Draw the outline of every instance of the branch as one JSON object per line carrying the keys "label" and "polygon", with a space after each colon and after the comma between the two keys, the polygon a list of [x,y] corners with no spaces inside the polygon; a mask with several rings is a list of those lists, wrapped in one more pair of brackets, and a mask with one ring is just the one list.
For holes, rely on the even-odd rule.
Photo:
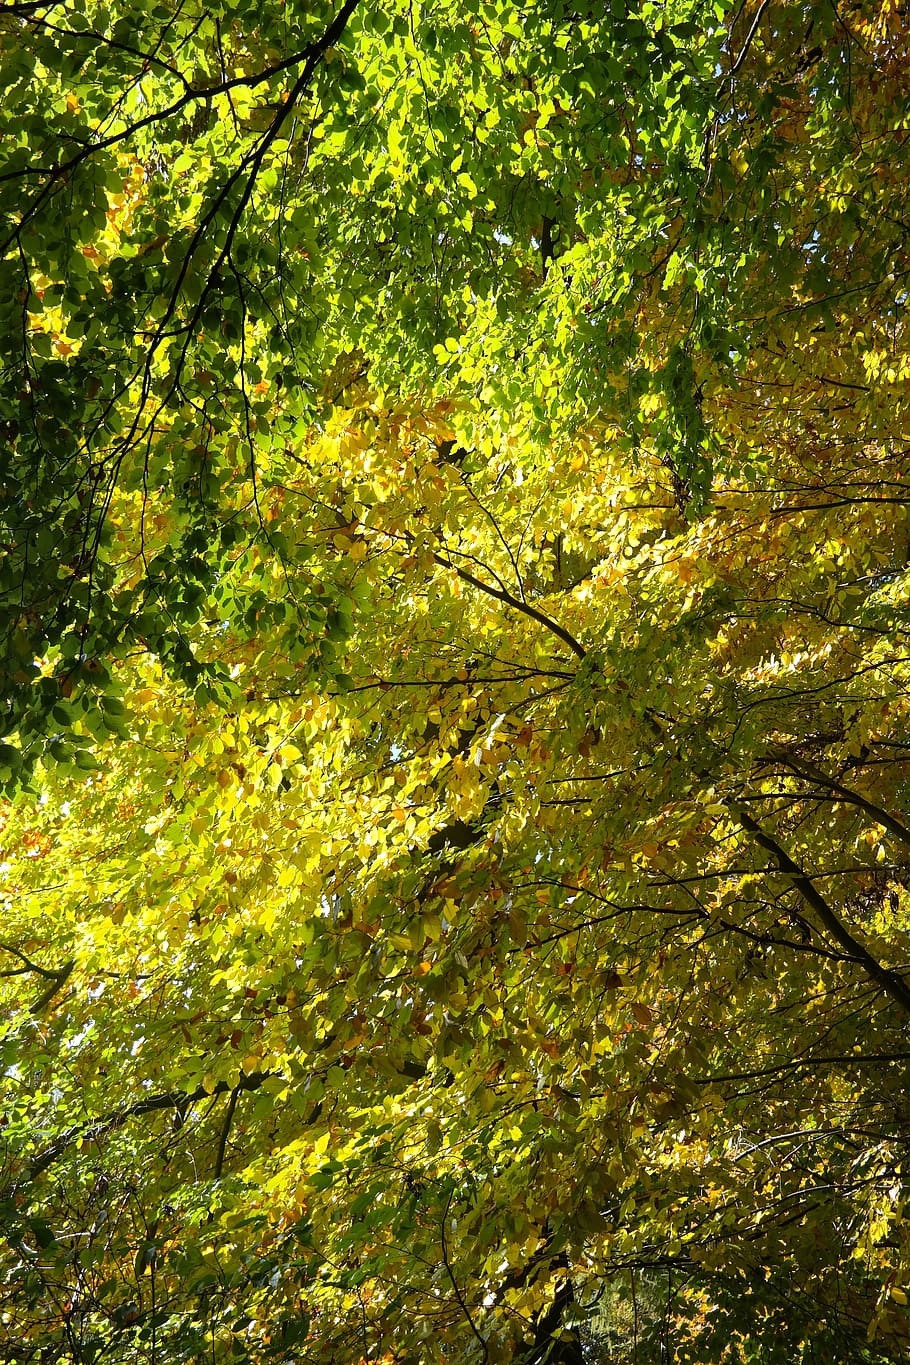
{"label": "branch", "polygon": [[25,964],[23,968],[12,971],[0,973],[0,976],[8,976],[21,974],[25,972],[30,972],[41,976],[49,980],[57,980],[63,973],[68,974],[72,966],[71,962],[58,969],[52,969],[44,968],[27,957],[24,953],[5,942],[0,941],[0,949],[9,953]]}
{"label": "branch", "polygon": [[30,1007],[30,1012],[34,1015],[41,1013],[50,1003],[53,998],[69,978],[75,964],[75,959],[71,959],[52,975],[52,979],[48,987]]}
{"label": "branch", "polygon": [[40,1013],[50,1002],[53,997],[67,981],[75,965],[75,959],[69,959],[59,968],[53,969],[45,968],[34,962],[19,950],[4,942],[0,942],[0,949],[9,953],[25,965],[20,968],[0,972],[0,978],[3,978],[32,973],[46,979],[50,984],[29,1009],[32,1014]]}
{"label": "branch", "polygon": [[732,78],[738,71],[742,65],[748,53],[755,38],[761,19],[770,0],[761,0],[749,32],[736,59],[731,62],[731,66],[727,75],[728,79]]}
{"label": "branch", "polygon": [[893,1054],[880,1054],[876,1056],[848,1055],[803,1056],[751,1071],[723,1073],[689,1077],[693,1084],[709,1086],[717,1084],[770,1077],[801,1068],[814,1068],[819,1066],[856,1067],[885,1065],[897,1062],[905,1064],[910,1060],[910,1052]]}
{"label": "branch", "polygon": [[544,613],[517,598],[505,589],[497,588],[484,582],[438,553],[434,552],[432,557],[436,563],[455,572],[461,579],[488,595],[506,604],[515,610],[539,623],[566,645],[580,659],[586,658],[588,652],[569,631]]}
{"label": "branch", "polygon": [[840,796],[844,803],[853,805],[864,811],[901,841],[910,845],[910,830],[900,821],[885,810],[853,790],[844,786],[811,763],[795,756],[782,749],[774,749],[771,754],[773,758],[786,764],[792,771],[805,780],[813,782],[824,787]]}
{"label": "branch", "polygon": [[95,1141],[122,1126],[131,1118],[163,1110],[184,1108],[194,1103],[232,1091],[235,1096],[244,1091],[256,1091],[274,1072],[254,1072],[242,1076],[234,1087],[226,1081],[219,1081],[211,1091],[200,1085],[192,1092],[172,1091],[149,1097],[126,1106],[103,1117],[83,1124],[74,1125],[65,1131],[29,1163],[25,1180],[30,1184],[65,1154],[74,1143],[81,1141]]}
{"label": "branch", "polygon": [[[312,63],[337,41],[359,0],[349,0],[328,26],[321,37],[294,54],[252,75],[235,76],[205,87],[191,88],[165,108],[153,111],[136,120],[126,128],[106,136],[82,148],[66,160],[52,167],[38,168],[28,167],[0,175],[0,182],[43,173],[49,177],[49,184],[57,183],[85,160],[97,153],[123,142],[142,129],[177,115],[190,106],[200,102],[208,103],[215,97],[239,88],[253,89],[271,80],[276,76],[305,62]],[[23,226],[39,205],[37,201],[28,207],[18,226]],[[0,6],[0,15],[13,12],[13,8]],[[34,8],[53,8],[44,4]],[[45,197],[42,190],[38,199]]]}
{"label": "branch", "polygon": [[[556,1289],[551,1304],[538,1318],[534,1327],[534,1342],[529,1354],[521,1359],[521,1365],[584,1365],[585,1360],[577,1330],[563,1328],[563,1319],[567,1309],[571,1308],[575,1300],[572,1282],[567,1278],[560,1283]],[[556,1333],[561,1331],[567,1334],[557,1338]]]}
{"label": "branch", "polygon": [[35,15],[37,11],[48,11],[58,7],[63,0],[24,0],[20,3],[0,4],[0,17],[12,17],[25,19]]}
{"label": "branch", "polygon": [[[129,425],[118,439],[103,506],[97,509],[93,497],[85,521],[85,540],[94,542],[85,552],[93,562],[109,502],[122,460],[131,447],[144,420],[151,391],[154,362],[181,301],[185,282],[202,242],[236,190],[238,199],[230,214],[223,241],[186,322],[172,335],[185,334],[176,362],[173,375],[144,434],[149,435],[156,416],[169,401],[179,386],[182,368],[218,272],[230,256],[235,236],[252,196],[265,157],[303,96],[326,52],[338,42],[360,0],[346,0],[320,37],[292,56],[255,75],[227,79],[214,86],[189,91],[165,109],[135,120],[129,127],[83,147],[65,162],[46,168],[32,168],[0,176],[0,181],[22,175],[42,174],[47,177],[0,245],[0,254],[20,239],[23,228],[40,210],[54,190],[78,164],[102,150],[128,139],[141,129],[176,114],[188,106],[241,85],[251,88],[292,67],[303,66],[282,104],[276,110],[267,130],[231,171],[198,222],[186,248],[164,311],[151,334],[144,360],[131,378],[142,381]],[[115,403],[112,397],[99,422],[81,437],[85,451]],[[92,513],[98,519],[94,534],[90,534]],[[121,396],[131,380],[117,394]]]}
{"label": "branch", "polygon": [[483,1365],[487,1365],[489,1354],[487,1343],[479,1331],[459,1289],[448,1258],[445,1230],[445,1222],[448,1216],[454,1196],[454,1190],[450,1195],[443,1216],[441,1226],[441,1246],[443,1263],[451,1283],[456,1298],[473,1334],[481,1348]]}
{"label": "branch", "polygon": [[815,913],[829,935],[852,957],[862,966],[866,973],[899,1007],[904,1014],[910,1016],[910,988],[899,974],[884,966],[854,937],[829,904],[819,893],[808,876],[793,860],[782,846],[754,820],[748,812],[731,802],[728,807],[741,826],[752,835],[756,842],[774,858],[780,871],[786,875],[805,902]]}
{"label": "branch", "polygon": [[224,1122],[219,1139],[214,1172],[214,1178],[218,1180],[221,1176],[227,1142],[240,1091],[239,1084],[232,1089]]}
{"label": "branch", "polygon": [[[229,256],[242,218],[252,196],[264,158],[305,91],[325,53],[339,40],[350,17],[361,0],[348,0],[318,40],[281,66],[297,64],[305,58],[304,67],[284,101],[277,110],[268,128],[254,148],[243,157],[225,182],[196,227],[187,247],[166,307],[151,337],[143,369],[142,398],[139,409],[141,414],[150,388],[153,361],[179,304],[184,283],[190,270],[198,248],[244,173],[246,177],[237,206],[232,211],[222,246],[208,272],[208,276],[185,328],[185,336],[177,369],[178,374],[207,301],[212,282]],[[138,414],[127,433],[127,441],[135,435],[138,423]],[[167,393],[170,398],[179,382],[175,379]]]}

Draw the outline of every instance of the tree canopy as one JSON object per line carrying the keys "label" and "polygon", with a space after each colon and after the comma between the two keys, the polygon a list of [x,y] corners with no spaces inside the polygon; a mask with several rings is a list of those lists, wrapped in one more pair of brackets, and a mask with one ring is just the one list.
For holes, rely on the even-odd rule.
{"label": "tree canopy", "polygon": [[3,690],[0,981],[0,1359],[89,1365],[303,1365],[901,1362],[910,1355],[908,1179],[910,932],[910,518],[907,302],[910,153],[908,15],[894,0],[615,0],[599,5],[468,0],[101,3],[0,4],[0,385]]}

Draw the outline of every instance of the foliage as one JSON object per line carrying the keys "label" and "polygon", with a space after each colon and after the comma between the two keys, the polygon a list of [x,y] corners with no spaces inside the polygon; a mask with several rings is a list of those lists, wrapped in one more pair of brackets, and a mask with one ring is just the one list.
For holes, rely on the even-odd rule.
{"label": "foliage", "polygon": [[589,7],[461,3],[99,8],[74,2],[0,10],[4,106],[3,237],[4,623],[8,644],[3,850],[0,1338],[9,1361],[474,1362],[906,1360],[910,1235],[905,1221],[910,907],[906,269],[908,20],[893,4],[707,6],[696,0]]}

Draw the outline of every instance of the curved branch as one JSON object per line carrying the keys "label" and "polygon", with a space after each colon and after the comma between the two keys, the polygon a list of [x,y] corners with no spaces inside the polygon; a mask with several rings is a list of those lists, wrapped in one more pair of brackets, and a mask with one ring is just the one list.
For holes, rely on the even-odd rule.
{"label": "curved branch", "polygon": [[12,955],[25,965],[21,967],[0,972],[0,978],[4,978],[29,974],[36,974],[50,983],[29,1009],[32,1014],[39,1014],[49,1003],[66,982],[73,971],[76,959],[70,958],[58,968],[45,968],[36,963],[19,950],[4,942],[0,942],[0,949]]}
{"label": "curved branch", "polygon": [[587,658],[587,652],[583,645],[565,628],[544,613],[517,598],[506,590],[493,587],[434,551],[433,559],[439,565],[455,572],[460,579],[542,625],[552,634],[566,645],[580,659]]}
{"label": "curved branch", "polygon": [[183,1109],[194,1103],[230,1092],[236,1095],[244,1091],[256,1091],[274,1073],[266,1071],[244,1074],[233,1087],[226,1081],[220,1081],[210,1090],[201,1085],[192,1092],[172,1091],[152,1096],[123,1107],[99,1119],[72,1126],[61,1134],[29,1163],[23,1183],[32,1183],[79,1141],[94,1141],[121,1127],[131,1118],[163,1110]]}
{"label": "curved branch", "polygon": [[856,939],[815,887],[807,875],[776,840],[760,826],[748,812],[732,802],[727,806],[742,828],[750,833],[756,842],[773,857],[779,869],[790,881],[810,909],[814,911],[827,933],[861,966],[866,973],[899,1007],[904,1014],[910,1016],[910,988],[898,973],[884,966]]}
{"label": "curved branch", "polygon": [[45,968],[36,963],[18,949],[7,943],[0,941],[0,949],[17,958],[24,966],[13,971],[0,972],[1,977],[31,973],[36,974],[50,981],[56,981],[66,977],[72,969],[72,961],[66,962],[60,969]]}
{"label": "curved branch", "polygon": [[835,794],[846,804],[852,805],[863,811],[902,842],[910,846],[910,830],[899,820],[884,809],[825,773],[813,764],[780,748],[772,750],[772,758],[783,763],[804,780],[823,787]]}
{"label": "curved branch", "polygon": [[[126,141],[140,130],[175,116],[193,104],[210,101],[215,97],[239,88],[253,89],[268,82],[276,76],[305,62],[310,68],[337,42],[359,0],[348,0],[320,37],[294,54],[254,74],[227,78],[212,85],[189,89],[165,108],[153,111],[137,119],[126,128],[106,136],[82,148],[66,160],[52,167],[36,168],[30,167],[0,174],[0,182],[23,178],[30,175],[43,174],[48,177],[47,183],[26,211],[5,246],[35,213],[52,185],[59,182],[82,162],[99,152]],[[0,7],[0,15],[12,13],[12,7]],[[289,109],[282,105],[282,122]]]}

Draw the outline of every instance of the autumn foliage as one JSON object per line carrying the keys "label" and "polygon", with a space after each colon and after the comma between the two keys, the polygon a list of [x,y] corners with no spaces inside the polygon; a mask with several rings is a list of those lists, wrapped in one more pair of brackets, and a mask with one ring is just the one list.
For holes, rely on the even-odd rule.
{"label": "autumn foliage", "polygon": [[901,1362],[910,1354],[910,1224],[906,1223],[910,977],[910,519],[907,297],[910,178],[908,19],[894,0],[822,6],[781,0],[510,4],[502,0],[146,8],[70,1],[0,7],[5,169],[0,170],[0,434],[4,442],[0,624],[5,632],[0,964],[0,1359],[16,1361],[324,1365]]}

